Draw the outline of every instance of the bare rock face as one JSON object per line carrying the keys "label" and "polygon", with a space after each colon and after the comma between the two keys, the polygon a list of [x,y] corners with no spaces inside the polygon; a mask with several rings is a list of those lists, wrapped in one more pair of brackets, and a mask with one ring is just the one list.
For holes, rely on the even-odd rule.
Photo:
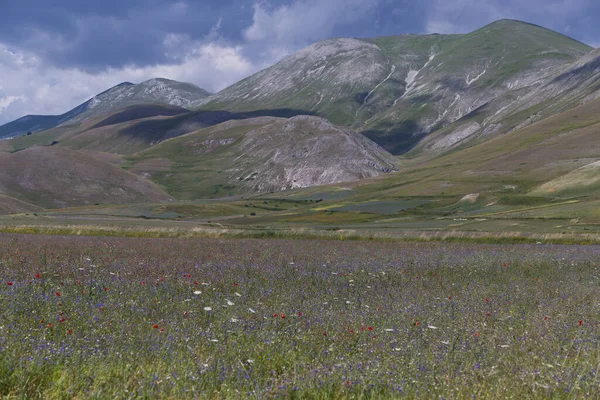
{"label": "bare rock face", "polygon": [[[259,192],[290,189],[351,181],[373,177],[395,170],[396,159],[373,142],[359,134],[339,129],[325,119],[309,116],[298,116],[285,121],[276,123],[248,132],[238,145],[247,155],[235,170],[238,176],[251,190]],[[245,179],[252,176],[252,180]]]}

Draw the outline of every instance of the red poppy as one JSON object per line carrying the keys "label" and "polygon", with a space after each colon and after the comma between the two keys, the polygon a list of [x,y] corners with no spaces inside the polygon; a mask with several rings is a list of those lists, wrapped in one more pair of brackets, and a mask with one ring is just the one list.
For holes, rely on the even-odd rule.
{"label": "red poppy", "polygon": [[544,320],[548,320],[548,316],[546,316],[545,315]]}
{"label": "red poppy", "polygon": [[284,319],[285,319],[285,314],[281,314],[281,318]]}
{"label": "red poppy", "polygon": [[475,332],[474,336],[477,337],[481,336],[480,335],[479,332]]}
{"label": "red poppy", "polygon": [[240,285],[237,283],[235,283],[234,286],[237,287]]}
{"label": "red poppy", "polygon": [[196,281],[194,281],[195,286],[196,285],[198,285],[200,284]]}
{"label": "red poppy", "polygon": [[73,332],[72,328],[71,330],[70,328],[67,332],[68,335],[71,335]]}
{"label": "red poppy", "polygon": [[56,292],[56,296],[60,297],[61,296],[60,292]]}
{"label": "red poppy", "polygon": [[279,314],[275,313],[274,312],[273,317],[277,318],[275,317],[278,317],[278,315]]}
{"label": "red poppy", "polygon": [[367,329],[370,331],[373,331],[373,327],[371,326],[370,325]]}
{"label": "red poppy", "polygon": [[303,315],[303,313],[302,312],[298,312],[298,316],[302,317]]}
{"label": "red poppy", "polygon": [[39,279],[41,276],[39,273],[36,273],[35,276],[35,278]]}
{"label": "red poppy", "polygon": [[327,336],[327,334],[324,330],[323,335],[323,336]]}
{"label": "red poppy", "polygon": [[419,321],[415,321],[415,326],[419,326],[420,324],[420,322]]}
{"label": "red poppy", "polygon": [[154,329],[158,329],[159,327],[159,325],[157,324],[155,324],[151,327]]}
{"label": "red poppy", "polygon": [[487,298],[484,299],[486,300],[484,301],[489,302],[489,299]]}
{"label": "red poppy", "polygon": [[104,290],[107,291],[110,289],[107,287],[105,287]]}
{"label": "red poppy", "polygon": [[144,281],[142,281],[141,284],[144,285],[147,283]]}
{"label": "red poppy", "polygon": [[7,286],[12,286],[13,284],[14,283],[10,281],[6,283],[9,285]]}
{"label": "red poppy", "polygon": [[47,326],[48,328],[52,328],[53,326],[53,324],[52,323],[48,323]]}
{"label": "red poppy", "polygon": [[583,320],[579,320],[579,325],[582,326],[583,324]]}

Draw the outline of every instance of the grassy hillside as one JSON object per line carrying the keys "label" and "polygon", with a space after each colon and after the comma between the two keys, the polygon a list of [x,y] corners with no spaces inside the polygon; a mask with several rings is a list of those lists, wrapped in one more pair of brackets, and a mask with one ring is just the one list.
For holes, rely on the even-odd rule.
{"label": "grassy hillside", "polygon": [[78,150],[88,150],[106,152],[118,154],[130,154],[144,150],[151,146],[164,140],[229,120],[246,118],[244,116],[223,111],[202,111],[190,112],[182,108],[162,105],[140,105],[126,108],[106,115],[59,127],[28,136],[22,136],[6,141],[5,147],[9,151],[16,151],[35,146],[45,146],[55,142],[57,146]]}
{"label": "grassy hillside", "polygon": [[53,146],[51,147],[37,147],[13,153],[0,153],[0,192],[15,199],[47,208],[59,208],[74,205],[104,203],[110,204],[165,201],[169,199],[168,195],[150,182],[134,174],[127,172],[112,164],[83,153]]}

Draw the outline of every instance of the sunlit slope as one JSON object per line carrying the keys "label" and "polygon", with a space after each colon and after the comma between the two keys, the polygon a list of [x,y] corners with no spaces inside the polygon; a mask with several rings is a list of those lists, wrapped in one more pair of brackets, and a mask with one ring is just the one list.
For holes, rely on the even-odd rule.
{"label": "sunlit slope", "polygon": [[589,189],[591,181],[589,172],[600,158],[600,100],[595,100],[508,134],[436,159],[403,168],[399,173],[388,176],[371,183],[357,184],[357,190],[364,196],[461,196],[476,192],[498,195],[505,194],[530,194],[568,197],[582,194],[580,189],[585,187],[588,194],[600,194]]}

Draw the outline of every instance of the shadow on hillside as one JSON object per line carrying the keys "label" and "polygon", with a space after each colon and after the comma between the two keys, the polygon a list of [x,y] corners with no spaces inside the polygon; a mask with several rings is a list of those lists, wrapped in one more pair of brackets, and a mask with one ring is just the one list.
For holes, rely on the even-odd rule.
{"label": "shadow on hillside", "polygon": [[406,120],[396,124],[391,122],[386,122],[378,124],[375,129],[371,129],[363,132],[364,135],[375,142],[393,155],[401,155],[411,150],[424,136],[418,133],[422,130],[420,126],[415,120]]}
{"label": "shadow on hillside", "polygon": [[267,116],[285,118],[289,118],[300,115],[305,115],[318,116],[318,114],[316,113],[304,110],[287,108],[280,108],[276,109],[271,109],[257,110],[249,112],[239,113],[247,118],[251,118]]}
{"label": "shadow on hillside", "polygon": [[241,113],[236,113],[225,111],[200,110],[177,115],[162,119],[148,119],[135,122],[119,131],[119,135],[124,135],[141,139],[149,143],[156,143],[171,138],[179,136],[231,120],[240,120],[266,116],[288,118],[299,115],[314,115],[316,114],[300,110],[282,108],[284,109],[275,109],[259,110]]}

